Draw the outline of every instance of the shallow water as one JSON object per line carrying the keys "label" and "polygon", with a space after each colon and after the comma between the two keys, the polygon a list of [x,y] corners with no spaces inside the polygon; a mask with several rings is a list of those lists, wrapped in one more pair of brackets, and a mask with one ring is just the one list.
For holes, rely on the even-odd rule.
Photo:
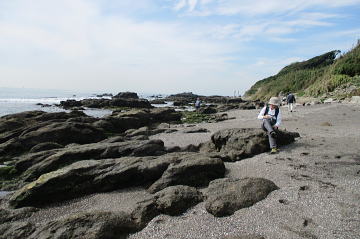
{"label": "shallow water", "polygon": [[4,197],[8,194],[12,192],[7,191],[0,191],[0,198]]}
{"label": "shallow water", "polygon": [[[55,106],[43,107],[40,105],[35,105],[37,104],[33,101],[8,101],[10,100],[5,101],[0,99],[0,117],[6,115],[18,113],[26,111],[30,111],[37,110],[48,112],[70,112],[69,110],[65,110],[61,108]],[[112,112],[111,110],[101,109],[86,109],[82,112],[90,116],[97,117],[102,117],[111,114]],[[38,102],[36,103],[41,103],[46,104],[43,102]]]}

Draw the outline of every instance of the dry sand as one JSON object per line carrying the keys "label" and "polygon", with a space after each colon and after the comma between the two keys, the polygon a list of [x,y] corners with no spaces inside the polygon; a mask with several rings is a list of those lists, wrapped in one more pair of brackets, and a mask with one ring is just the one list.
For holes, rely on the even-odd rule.
{"label": "dry sand", "polygon": [[[360,238],[360,109],[359,105],[343,104],[318,105],[304,107],[298,106],[293,113],[288,112],[286,108],[282,108],[283,116],[282,129],[299,132],[301,136],[295,143],[281,148],[281,153],[274,155],[264,153],[248,159],[233,163],[225,163],[228,171],[226,176],[231,178],[260,177],[270,179],[281,188],[271,193],[266,199],[249,208],[241,209],[230,217],[217,218],[206,212],[202,202],[182,215],[177,217],[161,215],[153,219],[145,229],[128,237],[132,239],[138,238],[149,239],[169,238],[173,239],[222,238],[226,235],[253,234],[258,234],[270,239],[284,238],[288,239],[307,238],[329,239],[336,238],[342,239],[349,238],[353,239]],[[146,197],[147,193],[142,188],[137,188],[109,193],[95,194],[44,209],[34,215],[31,220],[37,222],[46,221],[76,212],[98,210],[131,211],[136,202]],[[167,146],[195,144],[209,140],[212,133],[218,130],[228,128],[259,127],[260,121],[256,120],[258,110],[237,110],[228,112],[229,116],[233,116],[237,119],[216,123],[203,123],[196,126],[209,129],[211,133],[198,133],[186,134],[179,132],[168,134],[160,134],[152,137],[163,139]]]}

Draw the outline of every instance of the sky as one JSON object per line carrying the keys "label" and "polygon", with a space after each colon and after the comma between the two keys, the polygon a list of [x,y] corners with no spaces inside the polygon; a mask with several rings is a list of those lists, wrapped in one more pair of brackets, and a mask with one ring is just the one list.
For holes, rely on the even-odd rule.
{"label": "sky", "polygon": [[158,93],[169,94],[185,92],[207,95],[233,95],[235,91],[242,94],[257,81],[275,74],[288,64],[305,60],[332,50],[349,51],[360,38],[360,0],[183,0],[0,0],[0,87],[54,89],[101,93],[115,93],[123,91],[132,91],[140,93]]}

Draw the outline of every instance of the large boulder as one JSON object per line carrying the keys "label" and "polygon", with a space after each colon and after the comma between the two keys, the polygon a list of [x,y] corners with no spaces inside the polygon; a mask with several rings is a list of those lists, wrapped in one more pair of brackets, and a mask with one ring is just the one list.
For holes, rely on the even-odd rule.
{"label": "large boulder", "polygon": [[75,163],[55,171],[42,175],[35,181],[26,185],[22,188],[13,194],[10,200],[10,205],[15,208],[27,206],[42,206],[48,203],[65,200],[92,193],[108,191],[135,186],[146,186],[151,185],[149,190],[152,192],[157,192],[169,186],[177,185],[204,186],[214,179],[223,177],[225,172],[225,167],[223,162],[219,159],[207,157],[197,153],[173,153],[155,157],[126,157],[114,159],[94,160],[86,160]]}
{"label": "large boulder", "polygon": [[207,197],[205,206],[207,211],[217,217],[233,215],[232,214],[236,211],[242,208],[249,207],[258,202],[266,198],[268,194],[275,190],[280,189],[271,181],[266,179],[260,178],[255,178],[233,179],[225,178],[223,179],[219,179],[212,181],[209,185],[206,192],[206,197]]}
{"label": "large boulder", "polygon": [[112,97],[114,98],[118,98],[133,99],[139,99],[138,95],[136,94],[138,93],[132,92],[121,92],[116,95]]}
{"label": "large boulder", "polygon": [[207,156],[199,154],[188,154],[177,163],[171,164],[167,169],[162,175],[162,177],[151,185],[148,190],[149,192],[154,193],[163,189],[170,186],[177,185],[200,186],[206,186],[214,179],[223,177],[225,173],[225,167],[221,159],[215,158],[210,158]]}
{"label": "large boulder", "polygon": [[172,101],[181,102],[183,104],[194,103],[197,98],[202,96],[197,95],[192,93],[193,92],[183,92],[185,93],[180,93],[172,95],[169,96],[164,99],[167,101]]}
{"label": "large boulder", "polygon": [[171,108],[154,108],[152,109],[133,109],[129,111],[124,112],[114,111],[110,116],[103,118],[97,122],[94,123],[94,126],[101,128],[107,131],[116,132],[122,133],[130,129],[137,129],[142,127],[165,122],[179,122],[181,118],[181,113],[176,111]]}
{"label": "large boulder", "polygon": [[[256,155],[265,152],[269,150],[269,146],[268,137],[266,133],[262,129],[252,128],[237,128],[235,129],[227,129],[219,131],[215,133],[211,136],[211,141],[205,143],[200,146],[200,151],[216,155],[221,158],[225,161],[236,161]],[[278,131],[278,135],[277,140],[278,145],[284,145],[289,144],[295,141],[295,137],[299,137],[299,134],[297,133],[285,131]]]}
{"label": "large boulder", "polygon": [[152,196],[138,203],[131,215],[133,219],[136,223],[141,228],[145,227],[149,221],[151,221],[155,217],[160,214],[164,214],[176,216],[181,214],[191,207],[194,206],[203,200],[203,196],[196,188],[180,185],[176,186],[172,186],[158,192]]}
{"label": "large boulder", "polygon": [[151,108],[153,107],[148,100],[144,99],[139,99],[125,98],[127,99],[121,98],[113,98],[110,102],[110,106],[115,107],[120,107],[139,108]]}

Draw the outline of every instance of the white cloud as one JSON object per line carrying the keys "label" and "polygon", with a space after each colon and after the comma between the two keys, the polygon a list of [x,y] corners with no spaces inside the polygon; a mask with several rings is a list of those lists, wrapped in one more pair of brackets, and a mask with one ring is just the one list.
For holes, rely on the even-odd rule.
{"label": "white cloud", "polygon": [[98,6],[81,0],[71,1],[63,1],[57,4],[56,9],[49,1],[42,0],[40,5],[32,5],[25,1],[18,1],[8,5],[6,9],[0,10],[0,16],[6,12],[6,16],[0,19],[0,61],[5,63],[2,69],[2,86],[9,86],[13,85],[29,87],[61,88],[84,87],[90,89],[124,89],[137,88],[144,91],[148,89],[157,90],[186,89],[192,84],[200,86],[204,83],[193,83],[200,75],[210,81],[222,72],[227,71],[229,58],[225,55],[233,50],[230,46],[226,47],[221,44],[206,38],[195,29],[176,22],[137,21],[124,16],[104,16]]}
{"label": "white cloud", "polygon": [[[310,9],[316,7],[329,8],[333,8],[345,6],[350,6],[355,5],[360,3],[360,0],[331,0],[333,1],[325,0],[294,0],[290,1],[286,0],[215,0],[206,0],[204,1],[199,1],[199,6],[197,10],[191,7],[193,3],[187,2],[189,9],[194,11],[194,15],[202,15],[200,9],[206,9],[206,15],[238,15],[236,14],[252,16],[271,14],[285,13],[290,14],[288,13],[294,12],[293,13],[301,11],[305,9]],[[187,4],[184,1],[183,4]]]}
{"label": "white cloud", "polygon": [[184,6],[185,8],[187,4],[187,0],[179,0],[175,5],[173,9],[177,11],[178,11],[184,8]]}

